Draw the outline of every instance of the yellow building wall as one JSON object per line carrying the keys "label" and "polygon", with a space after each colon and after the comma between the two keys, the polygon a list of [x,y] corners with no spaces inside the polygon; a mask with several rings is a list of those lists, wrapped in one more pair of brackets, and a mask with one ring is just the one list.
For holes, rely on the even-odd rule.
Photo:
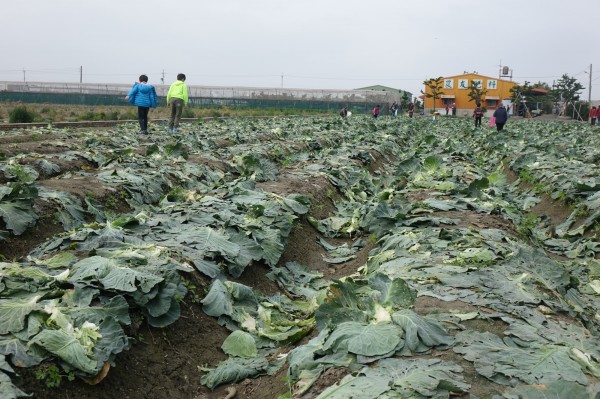
{"label": "yellow building wall", "polygon": [[[510,89],[518,84],[517,83],[502,79],[475,74],[465,74],[453,76],[444,77],[442,82],[443,94],[447,96],[455,96],[451,100],[456,103],[457,110],[471,110],[476,107],[476,103],[470,99],[468,95],[472,80],[481,81],[482,87],[488,91],[483,98],[482,105],[489,109],[491,107],[486,104],[486,99],[490,100],[494,100],[498,103],[511,97]],[[434,109],[434,104],[433,99],[425,96],[424,101],[424,109]],[[435,104],[436,110],[443,110],[445,106],[443,98],[437,98]],[[431,95],[431,90],[426,85],[424,92]]]}

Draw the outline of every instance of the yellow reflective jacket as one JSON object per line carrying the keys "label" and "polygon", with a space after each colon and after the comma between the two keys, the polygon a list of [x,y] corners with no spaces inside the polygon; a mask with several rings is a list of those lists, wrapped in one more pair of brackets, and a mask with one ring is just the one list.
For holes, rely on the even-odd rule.
{"label": "yellow reflective jacket", "polygon": [[186,105],[188,102],[188,91],[187,87],[183,81],[178,80],[171,84],[166,99],[168,104],[172,98],[178,98],[183,100]]}

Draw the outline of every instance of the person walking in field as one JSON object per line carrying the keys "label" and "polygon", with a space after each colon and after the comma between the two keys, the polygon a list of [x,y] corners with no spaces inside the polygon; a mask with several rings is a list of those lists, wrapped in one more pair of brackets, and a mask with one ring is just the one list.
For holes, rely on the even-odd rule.
{"label": "person walking in field", "polygon": [[590,121],[592,126],[594,126],[596,123],[598,119],[600,112],[599,113],[600,108],[598,108],[595,106],[594,105],[590,111]]}
{"label": "person walking in field", "polygon": [[135,83],[125,98],[129,103],[138,106],[138,120],[140,128],[140,134],[148,134],[148,116],[150,108],[156,108],[158,101],[157,95],[154,87],[148,84],[148,76],[144,74],[139,76],[139,82]]}
{"label": "person walking in field", "polygon": [[377,105],[373,108],[372,113],[373,117],[376,118],[379,116],[380,111],[380,107],[381,106]]}
{"label": "person walking in field", "polygon": [[178,73],[176,82],[172,83],[167,94],[167,107],[170,107],[171,113],[169,123],[169,132],[178,132],[178,128],[183,110],[183,108],[188,102],[188,90],[185,84],[186,76],[182,73]]}
{"label": "person walking in field", "polygon": [[408,113],[410,118],[412,118],[413,117],[415,105],[414,102],[410,102],[408,105]]}
{"label": "person walking in field", "polygon": [[495,123],[498,132],[503,130],[504,126],[508,119],[508,114],[503,104],[500,104],[496,110],[494,112],[493,116],[495,119]]}
{"label": "person walking in field", "polygon": [[473,116],[475,120],[475,127],[481,127],[481,125],[483,114],[483,110],[480,103],[477,103],[473,113]]}
{"label": "person walking in field", "polygon": [[390,113],[392,117],[396,117],[398,112],[399,106],[397,102],[395,101],[394,101],[391,106],[390,109]]}

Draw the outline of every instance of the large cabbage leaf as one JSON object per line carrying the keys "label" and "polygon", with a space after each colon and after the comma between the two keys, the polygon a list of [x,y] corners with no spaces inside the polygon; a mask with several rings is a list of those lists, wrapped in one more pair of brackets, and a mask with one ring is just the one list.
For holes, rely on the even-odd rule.
{"label": "large cabbage leaf", "polygon": [[23,392],[18,387],[14,385],[11,379],[11,375],[15,374],[13,369],[5,360],[4,356],[0,356],[0,397],[4,399],[13,399],[30,396]]}
{"label": "large cabbage leaf", "polygon": [[42,296],[38,294],[21,297],[15,297],[4,299],[0,299],[0,334],[4,334],[21,331],[25,326],[25,321],[28,315],[33,311],[40,308],[38,302],[41,297]]}
{"label": "large cabbage leaf", "polygon": [[337,352],[344,351],[356,354],[370,357],[388,354],[393,351],[403,342],[402,337],[402,330],[397,326],[391,323],[367,324],[367,325],[356,322],[345,322],[337,326],[323,345],[323,352],[331,351]]}
{"label": "large cabbage leaf", "polygon": [[44,330],[33,339],[29,343],[39,345],[51,353],[62,359],[73,367],[89,375],[96,375],[103,365],[89,356],[91,347],[85,345],[71,332],[64,330]]}
{"label": "large cabbage leaf", "polygon": [[139,289],[143,292],[148,292],[157,284],[164,280],[162,277],[141,268],[134,268],[125,264],[121,264],[118,260],[106,258],[99,256],[92,256],[75,263],[72,267],[70,280],[74,282],[83,282],[88,281],[91,283],[97,281],[106,289],[113,289],[117,291],[128,292],[134,292]]}
{"label": "large cabbage leaf", "polygon": [[532,343],[527,346],[518,346],[505,337],[504,341],[494,334],[471,331],[465,331],[457,334],[457,345],[452,349],[456,352],[462,354],[466,359],[473,362],[477,371],[482,375],[497,383],[510,386],[515,378],[527,384],[548,384],[557,380],[576,382],[587,386],[588,381],[579,364],[571,358],[569,347],[554,345],[541,345],[537,343]]}
{"label": "large cabbage leaf", "polygon": [[248,358],[256,357],[258,354],[255,341],[253,337],[249,334],[243,331],[238,330],[231,333],[225,340],[222,345],[222,348],[225,353],[232,356]]}
{"label": "large cabbage leaf", "polygon": [[437,359],[421,359],[409,360],[395,358],[381,360],[376,366],[362,368],[358,374],[347,375],[338,383],[328,388],[319,395],[316,399],[344,399],[356,397],[360,391],[360,398],[368,399],[387,398],[439,398],[466,393],[470,387],[459,374],[463,370],[460,366],[450,363],[443,362]]}
{"label": "large cabbage leaf", "polygon": [[392,320],[404,330],[404,334],[405,344],[402,353],[406,355],[426,351],[434,347],[443,347],[451,345],[454,341],[452,336],[447,332],[439,322],[418,315],[410,310],[402,310],[392,315]]}

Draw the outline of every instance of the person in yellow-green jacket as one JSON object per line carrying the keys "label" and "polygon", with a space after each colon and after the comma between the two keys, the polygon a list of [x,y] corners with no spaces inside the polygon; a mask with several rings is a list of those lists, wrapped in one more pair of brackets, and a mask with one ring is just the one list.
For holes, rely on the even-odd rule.
{"label": "person in yellow-green jacket", "polygon": [[183,109],[183,108],[188,102],[188,90],[185,84],[186,77],[184,73],[179,73],[175,82],[171,84],[166,99],[167,103],[167,107],[170,107],[171,112],[169,124],[169,132],[177,132]]}

